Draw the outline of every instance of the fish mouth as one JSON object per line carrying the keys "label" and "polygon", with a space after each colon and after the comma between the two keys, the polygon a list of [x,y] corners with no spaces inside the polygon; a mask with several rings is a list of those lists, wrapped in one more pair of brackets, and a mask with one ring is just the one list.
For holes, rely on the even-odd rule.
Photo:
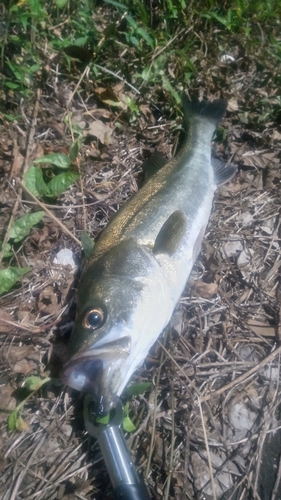
{"label": "fish mouth", "polygon": [[109,412],[111,408],[115,403],[118,395],[118,388],[120,385],[122,366],[125,358],[127,358],[131,351],[131,337],[124,337],[116,341],[107,343],[95,349],[94,347],[82,353],[73,356],[64,366],[60,377],[63,383],[76,390],[89,393],[95,397],[97,408],[97,414],[101,415]]}

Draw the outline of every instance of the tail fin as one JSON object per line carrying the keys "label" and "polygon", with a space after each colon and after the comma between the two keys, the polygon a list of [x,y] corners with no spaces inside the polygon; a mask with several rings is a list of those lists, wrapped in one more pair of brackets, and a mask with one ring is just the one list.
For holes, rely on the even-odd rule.
{"label": "tail fin", "polygon": [[203,101],[195,100],[189,100],[186,94],[183,94],[182,99],[185,120],[188,124],[191,119],[197,116],[200,117],[205,118],[216,126],[220,122],[224,115],[227,107],[227,101],[223,99],[218,99],[213,101],[201,100]]}

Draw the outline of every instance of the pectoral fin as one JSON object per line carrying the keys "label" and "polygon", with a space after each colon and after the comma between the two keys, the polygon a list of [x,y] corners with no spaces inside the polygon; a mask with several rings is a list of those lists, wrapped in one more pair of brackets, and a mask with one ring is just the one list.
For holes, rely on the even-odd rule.
{"label": "pectoral fin", "polygon": [[168,160],[164,158],[162,154],[157,151],[151,155],[143,164],[142,167],[144,171],[145,177],[145,182],[146,182],[157,172],[165,165],[168,163]]}
{"label": "pectoral fin", "polygon": [[180,245],[185,235],[187,226],[186,217],[182,211],[176,210],[178,211],[173,212],[163,225],[158,234],[156,238],[153,250],[153,254],[158,254],[165,253],[171,256],[176,252]]}

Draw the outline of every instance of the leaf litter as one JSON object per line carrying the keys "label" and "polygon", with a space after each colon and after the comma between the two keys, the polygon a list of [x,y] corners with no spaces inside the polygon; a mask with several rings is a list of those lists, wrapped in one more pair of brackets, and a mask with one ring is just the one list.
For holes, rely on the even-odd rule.
{"label": "leaf litter", "polygon": [[[170,324],[133,378],[133,382],[144,387],[145,393],[123,396],[130,401],[130,413],[135,427],[127,438],[139,471],[146,479],[151,495],[158,499],[230,499],[278,500],[280,496],[280,353],[280,156],[278,122],[265,116],[275,97],[274,68],[262,67],[246,54],[238,56],[239,44],[230,36],[227,50],[221,49],[221,62],[217,63],[217,54],[208,35],[199,34],[210,53],[204,59],[200,50],[193,63],[199,67],[197,85],[200,95],[213,96],[222,88],[229,102],[228,113],[223,123],[226,137],[217,147],[217,154],[238,164],[241,172],[232,182],[218,190],[201,253]],[[62,227],[80,239],[83,231],[95,237],[125,201],[137,191],[142,173],[141,164],[157,149],[166,157],[171,157],[178,141],[178,123],[168,108],[159,116],[151,103],[156,97],[165,109],[166,96],[156,86],[145,92],[135,109],[136,95],[121,82],[104,83],[99,75],[93,97],[81,83],[70,104],[69,128],[83,135],[81,171],[82,185],[75,183],[55,192],[56,201],[44,198],[42,204],[55,215],[52,220],[45,218],[30,226],[19,242],[11,241],[21,280],[0,298],[1,380],[0,413],[2,433],[0,444],[2,448],[0,494],[3,499],[94,499],[112,498],[112,492],[98,446],[90,441],[82,426],[82,400],[54,379],[42,386],[24,406],[19,417],[18,433],[7,430],[7,414],[14,411],[27,377],[34,377],[35,384],[56,371],[49,362],[53,355],[63,358],[63,349],[74,321],[75,293],[78,276],[73,274],[73,266],[57,260],[61,252],[72,249],[75,263],[81,259],[79,246]],[[27,154],[20,146],[22,133],[18,130],[15,144],[3,130],[1,165],[3,188],[0,192],[1,213],[0,218],[1,229],[7,226],[15,200],[20,199],[13,223],[29,214],[40,214],[36,199],[20,193],[14,181],[22,170]],[[61,158],[64,163],[71,145],[64,107],[75,90],[73,82],[61,82],[69,87],[69,92],[61,91],[64,98],[59,99],[56,89],[40,100],[34,143],[42,147],[29,158],[28,166],[52,144],[67,150]],[[19,129],[27,136],[28,124],[23,115]],[[259,95],[268,100],[264,107],[255,105]],[[175,63],[169,70],[171,79],[178,77]],[[107,25],[108,19],[98,11],[99,23]],[[33,111],[25,109],[30,123]],[[45,193],[37,189],[35,197],[40,198]],[[134,62],[130,62],[130,70],[133,75]]]}

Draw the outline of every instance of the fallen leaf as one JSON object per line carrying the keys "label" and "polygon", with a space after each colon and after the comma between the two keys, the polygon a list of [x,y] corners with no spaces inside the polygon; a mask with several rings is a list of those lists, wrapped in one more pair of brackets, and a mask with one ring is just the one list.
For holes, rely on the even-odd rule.
{"label": "fallen leaf", "polygon": [[277,156],[278,152],[276,151],[268,150],[264,150],[260,151],[256,150],[257,151],[250,151],[246,152],[243,154],[241,159],[244,165],[254,167],[258,167],[262,169],[266,168],[267,167],[272,163],[278,163],[279,161],[278,157]]}
{"label": "fallen leaf", "polygon": [[207,298],[207,299],[212,297],[217,293],[218,289],[218,284],[215,282],[210,283],[206,283],[202,281],[198,281],[195,286],[195,289],[199,296],[203,298]]}
{"label": "fallen leaf", "polygon": [[95,89],[95,94],[97,94],[99,98],[102,102],[111,106],[123,107],[124,103],[120,100],[116,93],[113,89],[109,87],[105,88],[100,87]]}
{"label": "fallen leaf", "polygon": [[56,295],[52,286],[47,286],[41,293],[39,297],[38,306],[39,310],[44,313],[49,314],[53,314],[57,312],[58,308],[58,299]]}
{"label": "fallen leaf", "polygon": [[239,106],[238,102],[236,98],[232,98],[228,101],[227,110],[227,111],[232,112],[238,111],[239,107]]}
{"label": "fallen leaf", "polygon": [[264,336],[267,337],[275,337],[276,333],[275,332],[275,328],[267,323],[266,322],[255,319],[251,319],[247,321],[247,323],[251,330],[258,335]]}
{"label": "fallen leaf", "polygon": [[254,253],[255,252],[251,249],[245,248],[240,254],[237,260],[237,264],[244,278],[245,278],[252,272],[253,268],[252,264],[252,260]]}
{"label": "fallen leaf", "polygon": [[38,363],[36,363],[32,360],[27,359],[23,359],[19,361],[14,365],[14,372],[19,373],[26,375],[34,370],[38,367]]}
{"label": "fallen leaf", "polygon": [[0,331],[4,333],[5,332],[10,332],[10,333],[14,331],[14,326],[16,326],[16,322],[14,320],[13,316],[12,316],[4,310],[2,309],[0,309]]}
{"label": "fallen leaf", "polygon": [[275,128],[272,135],[272,139],[278,141],[280,141],[281,139],[281,133],[279,133]]}
{"label": "fallen leaf", "polygon": [[92,135],[98,138],[102,144],[106,144],[107,145],[111,143],[111,139],[110,139],[113,132],[113,128],[112,130],[108,125],[104,123],[100,120],[97,120],[89,124],[89,129],[85,130],[84,133],[88,135]]}
{"label": "fallen leaf", "polygon": [[[6,386],[1,386],[0,395],[0,407],[1,409],[10,410],[14,410],[16,407],[16,398],[11,395],[14,393],[15,389],[9,385],[4,385]],[[1,423],[7,420],[7,413],[3,411],[0,411],[0,423]]]}
{"label": "fallen leaf", "polygon": [[24,421],[22,417],[18,417],[18,419],[16,421],[16,430],[19,432],[23,432],[29,429],[29,424],[28,423]]}
{"label": "fallen leaf", "polygon": [[8,361],[12,368],[14,366],[16,362],[23,359],[33,352],[34,352],[34,347],[30,345],[26,346],[13,346],[5,348],[3,352]]}
{"label": "fallen leaf", "polygon": [[243,245],[241,240],[238,236],[234,234],[230,234],[229,237],[229,241],[224,245],[223,250],[223,255],[229,257],[227,258],[235,256],[243,250]]}

